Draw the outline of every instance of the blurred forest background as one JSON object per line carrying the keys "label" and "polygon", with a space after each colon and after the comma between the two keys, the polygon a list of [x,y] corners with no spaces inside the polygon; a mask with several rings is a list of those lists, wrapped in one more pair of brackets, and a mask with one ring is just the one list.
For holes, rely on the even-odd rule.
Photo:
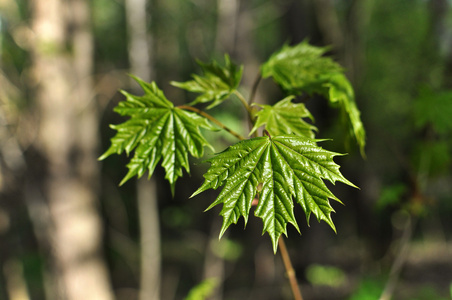
{"label": "blurred forest background", "polygon": [[[353,85],[367,134],[366,158],[362,158],[354,143],[345,143],[338,114],[321,97],[306,103],[316,119],[320,138],[334,138],[322,146],[330,150],[350,154],[336,159],[343,174],[361,189],[353,189],[339,184],[331,189],[345,204],[333,203],[337,235],[324,223],[311,222],[309,229],[301,210],[296,212],[302,235],[289,226],[287,243],[305,299],[380,299],[434,299],[450,299],[452,286],[452,26],[451,1],[445,0],[247,0],[0,0],[0,299],[64,299],[79,300],[182,299],[205,279],[216,278],[216,284],[210,299],[292,299],[279,252],[274,256],[268,236],[261,237],[262,222],[251,217],[245,231],[242,220],[218,241],[220,225],[219,208],[203,213],[216,196],[215,191],[188,199],[203,181],[202,174],[209,166],[193,160],[192,174],[178,181],[174,199],[159,166],[151,180],[131,180],[121,187],[117,186],[126,172],[127,157],[115,156],[101,162],[96,159],[108,148],[113,132],[107,125],[124,121],[111,110],[122,98],[119,89],[142,93],[126,74],[134,74],[146,80],[155,80],[171,101],[181,104],[193,99],[169,84],[169,80],[186,81],[197,70],[196,59],[208,61],[229,52],[234,62],[244,65],[243,93],[248,95],[262,63],[285,43],[294,44],[306,39],[318,46],[331,45],[330,53],[345,69]],[[233,128],[246,133],[243,110],[232,101],[212,113]],[[271,80],[264,80],[259,87],[258,102],[272,104],[283,97]],[[226,135],[212,142],[218,152],[234,141]],[[215,285],[209,280],[202,287]]]}

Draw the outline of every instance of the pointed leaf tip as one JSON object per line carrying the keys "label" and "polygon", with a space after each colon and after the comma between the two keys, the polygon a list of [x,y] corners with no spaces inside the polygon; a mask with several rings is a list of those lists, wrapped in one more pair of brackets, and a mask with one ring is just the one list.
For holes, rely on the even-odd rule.
{"label": "pointed leaf tip", "polygon": [[351,84],[346,77],[343,68],[329,57],[323,56],[328,49],[325,47],[318,47],[311,45],[306,40],[299,44],[294,46],[284,45],[281,49],[272,55],[261,67],[261,73],[263,78],[272,77],[275,82],[291,95],[299,95],[303,93],[311,94],[318,94],[324,96],[332,104],[340,107],[350,129],[351,134],[357,142],[361,155],[365,158],[366,133],[360,117],[360,112],[356,106],[354,92]]}
{"label": "pointed leaf tip", "polygon": [[200,132],[200,127],[211,129],[212,127],[206,119],[192,112],[176,108],[165,96],[155,83],[147,83],[137,77],[132,76],[140,85],[144,91],[144,96],[137,96],[123,91],[127,98],[115,107],[115,111],[130,118],[122,124],[110,126],[118,132],[111,140],[111,146],[99,159],[103,159],[114,153],[120,154],[124,152],[128,154],[133,152],[133,156],[127,166],[129,170],[119,185],[121,185],[134,176],[140,177],[147,171],[152,175],[156,166],[160,161],[166,172],[166,179],[171,183],[173,193],[176,180],[183,174],[183,169],[189,173],[188,153],[194,157],[201,157],[204,153],[204,146],[213,148]]}
{"label": "pointed leaf tip", "polygon": [[286,135],[287,136],[260,137],[242,141],[228,148],[209,160],[211,166],[204,175],[205,179],[204,184],[193,194],[196,195],[210,188],[214,189],[224,186],[216,200],[210,205],[208,209],[219,204],[224,204],[221,213],[223,221],[220,237],[231,224],[236,224],[239,218],[243,217],[246,223],[255,195],[259,190],[259,201],[253,214],[263,220],[263,234],[268,232],[276,252],[278,240],[282,234],[287,235],[287,224],[290,223],[300,232],[298,224],[295,218],[293,208],[295,202],[302,207],[309,222],[310,213],[314,213],[319,221],[323,220],[336,230],[330,214],[334,211],[328,200],[340,200],[325,186],[324,179],[332,182],[339,181],[353,186],[339,171],[339,166],[332,161],[336,153],[325,150],[317,145],[316,141],[302,136]]}
{"label": "pointed leaf tip", "polygon": [[203,75],[192,75],[193,80],[182,82],[171,82],[172,85],[188,91],[201,94],[190,104],[193,105],[199,103],[207,103],[211,102],[206,109],[210,109],[220,104],[231,96],[238,87],[242,77],[243,69],[242,65],[239,67],[232,63],[227,53],[224,58],[225,62],[224,67],[215,61],[208,63],[197,61],[198,65],[202,68]]}
{"label": "pointed leaf tip", "polygon": [[265,125],[265,130],[272,135],[276,136],[278,135],[293,134],[301,135],[310,138],[314,138],[314,131],[317,131],[317,128],[303,120],[303,118],[308,118],[312,120],[313,118],[311,114],[307,109],[303,103],[293,103],[294,96],[288,96],[274,105],[259,105],[262,109],[256,113],[256,121],[249,135],[251,135],[261,126]]}

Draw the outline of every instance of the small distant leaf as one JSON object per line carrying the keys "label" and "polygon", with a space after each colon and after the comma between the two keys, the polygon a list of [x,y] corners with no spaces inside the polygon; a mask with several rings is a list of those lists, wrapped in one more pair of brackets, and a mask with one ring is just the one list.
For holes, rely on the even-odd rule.
{"label": "small distant leaf", "polygon": [[216,278],[208,278],[190,290],[187,296],[184,300],[204,300],[208,298],[214,291],[218,284],[218,279]]}
{"label": "small distant leaf", "polygon": [[290,94],[297,95],[302,93],[313,94],[319,94],[323,96],[333,104],[337,104],[342,110],[344,114],[349,121],[351,135],[355,137],[360,148],[361,153],[364,157],[365,137],[365,131],[360,117],[360,113],[355,102],[353,88],[343,73],[343,69],[335,62],[331,58],[322,56],[329,49],[324,47],[317,47],[310,45],[305,41],[297,45],[291,46],[285,45],[281,50],[277,52],[265,63],[261,66],[261,71],[263,78],[272,77],[278,85],[279,85]]}
{"label": "small distant leaf", "polygon": [[345,284],[346,284],[347,278],[346,273],[341,269],[337,267],[333,266],[322,265],[316,264],[312,264],[307,267],[306,272],[306,277],[309,282],[313,285],[322,286],[328,286],[337,288]]}
{"label": "small distant leaf", "polygon": [[213,102],[207,107],[209,109],[219,104],[230,96],[237,88],[240,82],[242,76],[243,70],[242,66],[239,67],[231,62],[229,56],[225,54],[225,67],[221,66],[215,61],[209,64],[198,62],[203,72],[203,76],[193,75],[193,80],[185,82],[170,82],[173,85],[191,92],[200,93],[201,95],[196,98],[191,104]]}
{"label": "small distant leaf", "polygon": [[423,141],[418,143],[413,147],[411,157],[412,164],[416,169],[418,173],[428,174],[433,177],[438,175],[443,174],[450,172],[450,168],[452,163],[451,149],[450,140],[436,140],[434,141]]}
{"label": "small distant leaf", "polygon": [[382,189],[381,194],[375,205],[375,206],[378,211],[382,211],[389,206],[394,205],[401,203],[403,195],[404,194],[405,194],[407,190],[407,186],[405,184],[398,183],[388,186],[386,186]]}
{"label": "small distant leaf", "polygon": [[333,183],[340,181],[351,186],[355,186],[342,176],[339,170],[339,166],[333,162],[333,157],[340,154],[325,150],[316,145],[317,141],[301,136],[258,137],[243,141],[231,146],[211,159],[207,160],[211,165],[204,177],[205,181],[192,197],[208,189],[215,189],[225,185],[216,200],[207,209],[222,203],[223,207],[220,213],[223,217],[223,223],[220,234],[220,238],[232,223],[236,224],[238,220],[242,215],[246,225],[253,200],[258,193],[259,201],[254,214],[263,220],[263,233],[267,232],[272,240],[273,248],[276,253],[278,239],[283,232],[286,236],[286,227],[289,222],[299,231],[293,209],[294,205],[293,200],[302,207],[309,224],[310,214],[314,213],[319,221],[323,220],[336,230],[330,215],[334,211],[329,202],[329,198],[340,202],[325,185],[324,179]]}
{"label": "small distant leaf", "polygon": [[427,125],[432,125],[436,132],[440,134],[445,134],[452,131],[452,91],[447,91],[435,92],[427,88],[421,90],[419,97],[414,101],[414,116],[415,124],[419,129]]}
{"label": "small distant leaf", "polygon": [[195,157],[202,157],[205,146],[212,147],[200,133],[199,127],[213,129],[206,119],[201,117],[194,113],[177,108],[168,100],[154,82],[147,83],[139,79],[135,78],[146,93],[142,96],[138,96],[122,91],[126,97],[126,101],[121,101],[114,110],[121,115],[130,117],[130,119],[119,125],[110,125],[118,132],[111,140],[111,146],[99,159],[104,159],[112,154],[120,154],[125,151],[128,155],[134,150],[134,154],[127,166],[129,171],[122,181],[121,185],[134,176],[140,177],[149,170],[149,178],[153,173],[156,166],[160,159],[166,172],[166,179],[170,182],[173,192],[176,180],[182,175],[182,168],[189,172],[188,152]]}
{"label": "small distant leaf", "polygon": [[304,121],[302,118],[309,118],[313,120],[312,114],[308,111],[303,103],[292,103],[293,96],[289,96],[272,106],[270,105],[258,105],[263,109],[256,113],[257,118],[255,124],[250,133],[250,135],[256,131],[260,127],[264,125],[266,130],[273,136],[289,134],[294,134],[314,138],[314,130],[317,130],[316,127]]}

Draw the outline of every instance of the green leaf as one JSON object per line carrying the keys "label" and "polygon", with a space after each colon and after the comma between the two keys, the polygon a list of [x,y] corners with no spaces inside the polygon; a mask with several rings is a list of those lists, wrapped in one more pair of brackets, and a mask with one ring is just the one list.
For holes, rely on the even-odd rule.
{"label": "green leaf", "polygon": [[203,281],[199,284],[192,288],[189,292],[187,296],[184,300],[203,300],[208,298],[214,291],[218,284],[218,279],[216,278],[208,278]]}
{"label": "green leaf", "polygon": [[195,157],[202,157],[205,146],[212,147],[205,139],[200,132],[199,127],[213,129],[206,119],[191,112],[185,111],[176,107],[168,100],[154,82],[148,83],[134,77],[146,93],[142,96],[138,96],[122,91],[126,97],[126,101],[121,101],[114,110],[121,115],[130,117],[130,119],[119,125],[110,125],[118,132],[111,140],[111,146],[99,159],[104,159],[112,154],[119,154],[126,152],[128,156],[134,150],[134,154],[127,166],[129,171],[120,184],[121,185],[134,176],[140,177],[148,170],[150,178],[159,160],[167,173],[165,178],[170,182],[173,192],[176,180],[182,175],[183,168],[189,173],[188,153]]}
{"label": "green leaf", "polygon": [[346,273],[341,269],[337,267],[333,266],[322,265],[316,264],[312,264],[307,267],[306,272],[306,278],[312,285],[317,286],[328,286],[337,288],[346,284],[347,278]]}
{"label": "green leaf", "polygon": [[260,127],[264,125],[266,130],[273,136],[289,134],[294,134],[314,138],[314,130],[317,130],[316,127],[306,122],[302,119],[307,117],[313,120],[312,114],[308,111],[303,103],[292,103],[293,96],[289,96],[272,106],[270,105],[258,105],[263,109],[256,113],[257,118],[255,124],[250,133],[250,135],[256,131]]}
{"label": "green leaf", "polygon": [[261,73],[263,78],[272,77],[278,85],[291,94],[301,94],[303,91],[309,94],[322,92],[324,88],[323,85],[325,75],[338,72],[342,72],[342,68],[330,58],[321,56],[329,49],[325,47],[317,47],[310,45],[306,40],[299,44],[294,46],[284,45],[281,50],[274,53],[261,67]]}
{"label": "green leaf", "polygon": [[279,85],[290,94],[297,95],[302,93],[313,94],[319,94],[325,97],[332,104],[337,104],[341,109],[346,118],[350,128],[350,134],[354,136],[360,148],[361,153],[364,157],[364,149],[366,141],[365,132],[362,122],[360,118],[360,113],[355,102],[353,88],[343,73],[343,69],[335,62],[331,58],[322,56],[329,49],[324,47],[316,47],[308,44],[306,40],[301,43],[292,47],[286,45],[279,51],[272,55],[268,61],[262,65],[261,70],[263,78],[272,77],[278,85]]}
{"label": "green leaf", "polygon": [[452,161],[450,140],[435,140],[431,141],[425,140],[427,141],[422,141],[416,144],[412,148],[411,158],[412,164],[418,174],[428,175],[431,177],[437,176],[441,174],[445,174],[449,173]]}
{"label": "green leaf", "polygon": [[360,112],[356,105],[353,88],[347,78],[342,73],[335,73],[330,75],[324,85],[328,88],[328,93],[326,96],[332,104],[340,107],[344,117],[346,119],[350,129],[350,135],[354,136],[360,148],[361,155],[364,156],[365,151],[364,150],[366,142],[366,135],[364,127],[360,117]]}
{"label": "green leaf", "polygon": [[407,188],[406,184],[398,183],[387,186],[386,186],[382,188],[380,196],[375,204],[375,208],[379,211],[381,212],[382,211],[389,206],[395,205],[400,203],[402,200],[402,196],[407,192]]}
{"label": "green leaf", "polygon": [[420,94],[414,103],[414,117],[416,128],[422,128],[430,124],[438,134],[444,135],[451,131],[452,131],[452,91],[443,91],[435,92],[428,88],[423,88],[420,92]]}
{"label": "green leaf", "polygon": [[209,64],[198,62],[203,72],[203,76],[193,75],[192,74],[193,80],[185,82],[170,82],[173,85],[191,92],[200,93],[200,94],[191,104],[212,102],[207,108],[209,109],[218,105],[228,98],[237,88],[241,80],[243,69],[242,65],[239,67],[231,62],[229,56],[225,54],[225,65],[224,67],[220,65],[215,61]]}
{"label": "green leaf", "polygon": [[216,200],[209,206],[207,210],[222,203],[223,207],[220,213],[223,217],[223,223],[220,234],[220,238],[232,223],[236,224],[238,220],[242,215],[246,225],[253,200],[258,195],[259,200],[254,214],[263,220],[263,233],[267,232],[272,240],[273,248],[276,253],[278,239],[283,232],[286,236],[286,226],[289,222],[298,230],[298,225],[293,212],[294,201],[302,207],[309,223],[310,216],[313,212],[319,221],[323,220],[336,230],[330,215],[334,211],[330,204],[329,199],[340,201],[327,187],[324,182],[325,179],[333,183],[340,181],[351,186],[355,186],[342,176],[339,170],[339,166],[333,162],[333,157],[340,154],[328,151],[316,145],[317,141],[301,136],[290,135],[273,137],[265,136],[242,141],[228,148],[207,161],[212,165],[204,175],[205,181],[192,197],[208,189],[215,189],[225,185]]}

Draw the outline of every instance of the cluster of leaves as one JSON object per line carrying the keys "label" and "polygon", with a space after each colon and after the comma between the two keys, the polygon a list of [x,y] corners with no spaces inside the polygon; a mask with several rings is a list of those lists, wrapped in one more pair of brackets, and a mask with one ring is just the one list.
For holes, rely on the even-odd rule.
{"label": "cluster of leaves", "polygon": [[147,171],[151,177],[157,164],[161,160],[173,192],[176,179],[182,175],[184,169],[189,172],[188,152],[194,157],[201,157],[205,146],[213,148],[201,134],[200,129],[232,131],[204,111],[192,106],[198,103],[208,103],[207,110],[229,99],[239,99],[249,113],[253,126],[250,135],[257,133],[258,128],[263,128],[264,136],[248,138],[233,133],[240,141],[207,160],[211,165],[204,175],[205,180],[201,187],[193,193],[192,197],[208,189],[223,188],[218,197],[207,209],[223,203],[221,213],[223,220],[220,236],[241,217],[247,222],[252,205],[257,205],[254,214],[263,220],[263,233],[267,232],[272,240],[273,248],[276,253],[278,238],[285,233],[289,222],[299,231],[294,214],[294,202],[303,207],[308,223],[312,213],[335,229],[331,216],[332,208],[329,200],[341,201],[325,186],[325,179],[333,183],[339,181],[354,187],[351,182],[344,178],[333,158],[339,154],[321,148],[315,138],[316,127],[305,120],[314,119],[303,103],[293,103],[294,98],[301,93],[323,95],[330,103],[339,105],[347,118],[351,128],[350,132],[356,139],[362,151],[365,145],[365,133],[354,99],[353,90],[341,67],[331,59],[323,56],[326,50],[304,42],[295,46],[285,46],[261,66],[261,77],[271,77],[287,93],[287,97],[272,105],[259,105],[248,103],[238,90],[244,68],[234,65],[226,55],[224,67],[217,63],[199,63],[203,73],[186,82],[171,82],[175,86],[200,95],[191,104],[175,107],[157,87],[155,83],[146,83],[135,77],[145,93],[142,97],[123,92],[127,99],[119,103],[114,111],[131,118],[120,125],[110,125],[118,132],[111,140],[111,146],[99,159],[103,159],[114,153],[135,153],[127,166],[129,170],[122,183],[134,176],[140,177]]}
{"label": "cluster of leaves", "polygon": [[285,90],[290,94],[294,95],[298,95],[302,93],[323,95],[332,104],[340,107],[343,114],[348,120],[351,133],[356,139],[359,145],[361,153],[364,155],[365,140],[365,130],[360,118],[360,113],[356,105],[354,98],[354,92],[352,87],[345,75],[341,66],[328,57],[322,56],[328,51],[328,47],[314,47],[305,41],[297,46],[293,47],[286,45],[279,51],[271,56],[269,60],[261,66],[262,74],[263,78],[271,77]]}

